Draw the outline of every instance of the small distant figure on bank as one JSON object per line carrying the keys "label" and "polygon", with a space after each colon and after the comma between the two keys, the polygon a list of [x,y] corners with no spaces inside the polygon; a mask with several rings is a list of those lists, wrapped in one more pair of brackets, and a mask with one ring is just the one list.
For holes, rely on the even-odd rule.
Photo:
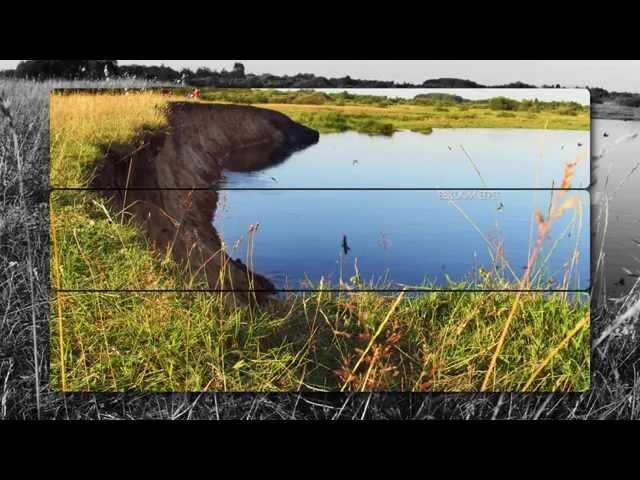
{"label": "small distant figure on bank", "polygon": [[348,246],[347,239],[346,235],[343,235],[342,242],[342,247],[345,255],[348,254],[348,253],[351,248]]}
{"label": "small distant figure on bank", "polygon": [[194,99],[200,99],[200,90],[197,88],[196,88],[189,94],[189,98]]}

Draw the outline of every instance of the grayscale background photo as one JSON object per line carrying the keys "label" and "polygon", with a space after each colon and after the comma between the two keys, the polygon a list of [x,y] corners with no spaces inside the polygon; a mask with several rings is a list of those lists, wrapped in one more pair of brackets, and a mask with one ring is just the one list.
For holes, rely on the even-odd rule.
{"label": "grayscale background photo", "polygon": [[[50,61],[0,60],[0,173],[2,201],[0,208],[0,419],[382,419],[638,419],[640,410],[639,345],[640,283],[640,85],[640,61],[626,60],[513,60],[414,60],[381,61],[335,60],[143,60],[91,61],[80,68]],[[557,393],[545,395],[520,393],[424,394],[394,393],[285,393],[271,394],[231,393],[156,393],[132,392],[117,394],[82,393],[60,394],[49,390],[50,267],[49,208],[49,91],[55,88],[126,88],[169,87],[178,85],[198,87],[347,89],[362,88],[373,94],[383,88],[477,89],[487,87],[589,88],[591,95],[591,272],[592,316],[591,389],[584,393]]]}

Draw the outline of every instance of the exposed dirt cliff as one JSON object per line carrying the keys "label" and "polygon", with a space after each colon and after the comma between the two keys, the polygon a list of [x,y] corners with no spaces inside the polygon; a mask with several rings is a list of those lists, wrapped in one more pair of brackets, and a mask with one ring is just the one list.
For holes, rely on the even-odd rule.
{"label": "exposed dirt cliff", "polygon": [[[212,224],[218,198],[215,186],[224,169],[239,171],[255,170],[282,161],[294,151],[317,142],[319,137],[317,132],[294,122],[284,115],[274,111],[247,106],[206,104],[202,103],[170,103],[167,112],[169,127],[163,131],[141,133],[131,154],[131,146],[110,146],[104,162],[97,173],[92,186],[101,189],[120,209],[124,204],[155,245],[162,250],[170,247],[175,260],[183,265],[188,265],[191,273],[205,277],[211,289],[255,290],[264,294],[274,290],[273,284],[267,279],[251,272],[241,262],[232,260],[224,253],[220,239]],[[225,276],[219,275],[224,264]],[[183,284],[175,288],[186,288]]]}

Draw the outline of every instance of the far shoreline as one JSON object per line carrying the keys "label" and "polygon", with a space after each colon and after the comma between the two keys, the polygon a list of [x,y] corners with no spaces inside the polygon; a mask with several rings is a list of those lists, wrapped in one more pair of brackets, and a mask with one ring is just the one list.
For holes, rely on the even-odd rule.
{"label": "far shoreline", "polygon": [[636,121],[640,121],[640,108],[624,106],[612,103],[605,103],[603,104],[593,104],[591,108],[591,115],[592,119],[607,120]]}

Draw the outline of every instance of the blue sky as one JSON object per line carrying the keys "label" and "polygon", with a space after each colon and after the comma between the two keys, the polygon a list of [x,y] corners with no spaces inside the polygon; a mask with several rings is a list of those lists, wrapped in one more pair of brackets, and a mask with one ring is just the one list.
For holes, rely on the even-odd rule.
{"label": "blue sky", "polygon": [[[560,83],[564,86],[597,86],[611,90],[629,91],[640,93],[640,61],[636,60],[236,60],[244,63],[247,72],[259,74],[264,73],[280,74],[312,73],[329,77],[338,77],[348,75],[354,78],[402,81],[417,83],[429,78],[450,77],[469,79],[484,84],[497,84],[521,81],[536,85]],[[133,63],[151,65],[159,65],[163,63],[174,68],[188,67],[193,69],[204,66],[214,69],[231,68],[235,60],[120,60],[121,65]],[[14,68],[19,60],[0,60],[0,69]]]}

